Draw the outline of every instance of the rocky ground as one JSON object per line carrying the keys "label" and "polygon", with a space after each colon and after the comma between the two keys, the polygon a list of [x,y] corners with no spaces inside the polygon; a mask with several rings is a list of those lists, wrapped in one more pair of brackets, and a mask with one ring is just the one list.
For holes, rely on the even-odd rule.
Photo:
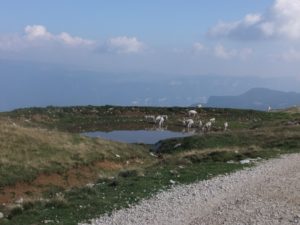
{"label": "rocky ground", "polygon": [[141,225],[145,224],[154,225],[203,225],[226,224],[230,225],[263,224],[277,225],[292,224],[300,224],[300,154],[284,155],[280,158],[259,163],[257,166],[225,176],[220,176],[207,181],[204,181],[189,185],[183,185],[177,186],[168,191],[160,193],[150,199],[142,201],[141,203],[130,208],[116,211],[110,216],[107,215],[91,221],[93,225]]}

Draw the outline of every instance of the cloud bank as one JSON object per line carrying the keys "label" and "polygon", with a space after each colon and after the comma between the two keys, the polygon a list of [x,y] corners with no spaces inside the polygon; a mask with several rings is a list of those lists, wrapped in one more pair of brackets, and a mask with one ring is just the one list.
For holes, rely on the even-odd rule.
{"label": "cloud bank", "polygon": [[107,43],[107,46],[109,50],[114,52],[121,53],[137,53],[143,51],[144,47],[144,44],[141,42],[135,37],[120,36],[122,37],[117,37],[109,39]]}
{"label": "cloud bank", "polygon": [[127,54],[140,52],[144,50],[145,45],[135,37],[129,37],[125,36],[115,37],[111,38],[104,43],[101,44],[99,41],[87,39],[81,38],[83,37],[74,36],[66,32],[62,32],[58,34],[54,34],[48,31],[46,27],[42,25],[27,25],[24,29],[24,34],[6,35],[0,35],[0,50],[11,51],[18,51],[29,48],[39,47],[43,47],[45,48],[54,46],[52,45],[57,45],[75,48],[80,48],[95,49],[100,47],[110,52],[117,53],[127,53]]}
{"label": "cloud bank", "polygon": [[266,12],[262,14],[255,13],[246,15],[244,18],[238,21],[228,22],[220,22],[209,30],[208,35],[212,37],[220,38],[221,37],[233,39],[246,40],[269,39],[281,39],[296,40],[300,39],[300,0],[276,0],[270,9]]}

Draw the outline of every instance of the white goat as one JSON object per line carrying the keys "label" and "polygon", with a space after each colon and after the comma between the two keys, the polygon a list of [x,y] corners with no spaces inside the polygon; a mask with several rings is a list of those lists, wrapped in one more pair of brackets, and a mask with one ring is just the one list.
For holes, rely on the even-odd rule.
{"label": "white goat", "polygon": [[196,117],[195,116],[197,115],[197,111],[195,110],[189,110],[188,112],[188,116]]}
{"label": "white goat", "polygon": [[203,123],[200,119],[198,126],[199,124],[199,128],[202,128],[203,124]]}
{"label": "white goat", "polygon": [[227,121],[224,123],[224,131],[227,131],[229,125]]}
{"label": "white goat", "polygon": [[168,120],[168,115],[160,115],[166,120]]}
{"label": "white goat", "polygon": [[191,128],[194,123],[195,122],[191,119],[187,119],[186,121],[185,119],[185,124],[189,130],[190,127]]}
{"label": "white goat", "polygon": [[156,122],[159,122],[161,118],[164,118],[160,115],[158,115],[155,119]]}
{"label": "white goat", "polygon": [[216,119],[215,118],[211,118],[209,121],[212,123],[215,123]]}
{"label": "white goat", "polygon": [[205,124],[203,128],[203,131],[210,131],[212,124],[212,122],[210,121],[206,123]]}
{"label": "white goat", "polygon": [[160,117],[159,121],[158,125],[159,123],[159,128],[161,128],[164,122],[165,121],[163,117]]}

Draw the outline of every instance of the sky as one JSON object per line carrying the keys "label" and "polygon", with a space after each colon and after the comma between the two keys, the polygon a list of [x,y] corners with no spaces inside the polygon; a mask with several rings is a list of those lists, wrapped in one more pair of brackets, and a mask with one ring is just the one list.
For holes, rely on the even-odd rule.
{"label": "sky", "polygon": [[[112,0],[107,1],[97,0],[82,1],[76,0],[28,0],[24,1],[14,0],[0,0],[0,111],[19,107],[34,106],[82,104],[159,105],[190,105],[196,102],[205,102],[211,95],[237,95],[256,87],[265,87],[285,91],[299,91],[300,81],[300,19],[300,0],[232,0],[228,1],[212,0],[153,0],[149,1],[133,0],[120,1]],[[118,94],[122,90],[122,97]]]}
{"label": "sky", "polygon": [[30,0],[23,1],[11,0],[0,0],[0,59],[23,60],[60,64],[75,68],[116,73],[126,73],[149,74],[204,75],[211,74],[241,76],[257,76],[276,77],[280,76],[295,77],[300,77],[298,73],[300,57],[300,0],[232,0],[228,1],[210,0],[196,0],[184,1],[180,0],[148,1],[131,0],[123,1],[112,0],[108,1],[94,0],[87,1],[55,0],[50,1]]}

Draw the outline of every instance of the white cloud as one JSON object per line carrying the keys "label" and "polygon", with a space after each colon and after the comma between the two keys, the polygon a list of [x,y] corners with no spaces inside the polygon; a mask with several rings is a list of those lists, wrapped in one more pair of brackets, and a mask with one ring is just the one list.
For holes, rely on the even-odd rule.
{"label": "white cloud", "polygon": [[256,24],[262,20],[262,18],[260,14],[249,14],[245,16],[244,20],[244,24],[249,26],[252,25]]}
{"label": "white cloud", "polygon": [[218,58],[224,59],[227,60],[233,58],[238,58],[244,60],[248,58],[253,52],[254,51],[250,48],[236,49],[226,49],[223,45],[219,44],[214,47],[214,55]]}
{"label": "white cloud", "polygon": [[244,48],[240,50],[239,53],[239,57],[244,60],[246,59],[253,54],[253,49],[249,48]]}
{"label": "white cloud", "polygon": [[160,103],[166,102],[168,99],[165,97],[161,97],[163,98],[159,98],[158,101]]}
{"label": "white cloud", "polygon": [[94,41],[74,36],[72,36],[69,34],[65,32],[63,32],[57,35],[51,33],[47,31],[46,27],[45,27],[41,25],[35,25],[29,26],[29,25],[25,27],[25,37],[31,41],[38,40],[58,41],[70,46],[76,46],[91,45],[95,42]]}
{"label": "white cloud", "polygon": [[94,41],[85,39],[78,37],[73,37],[69,34],[64,32],[62,33],[58,36],[57,37],[58,39],[63,41],[66,44],[74,46],[83,45],[91,45],[95,43]]}
{"label": "white cloud", "polygon": [[281,54],[274,57],[280,60],[283,60],[287,62],[293,62],[300,61],[300,51],[298,51],[294,49],[291,49],[286,52],[284,52]]}
{"label": "white cloud", "polygon": [[111,38],[102,44],[98,41],[86,39],[82,38],[83,37],[74,36],[66,32],[63,32],[56,34],[49,32],[45,26],[39,25],[29,25],[24,28],[24,33],[15,35],[0,35],[0,50],[5,51],[19,51],[24,49],[35,48],[52,48],[56,46],[63,46],[75,48],[82,48],[92,50],[99,50],[104,52],[121,53],[137,53],[143,51],[146,46],[135,37],[131,37],[123,36]]}
{"label": "white cloud", "polygon": [[223,45],[219,44],[215,46],[214,51],[215,56],[219,58],[225,59],[229,59],[233,57],[237,54],[237,51],[233,49],[234,50],[229,50],[225,49]]}
{"label": "white cloud", "polygon": [[135,100],[131,102],[132,105],[137,106],[139,103],[139,101],[137,100]]}
{"label": "white cloud", "polygon": [[26,47],[24,40],[17,35],[2,35],[4,36],[0,36],[0,50],[9,51],[18,51]]}
{"label": "white cloud", "polygon": [[24,30],[26,35],[25,35],[29,40],[42,39],[46,39],[50,40],[50,39],[54,38],[54,35],[53,35],[47,31],[46,27],[45,27],[41,25],[27,25]]}
{"label": "white cloud", "polygon": [[84,39],[83,38],[70,35],[69,33],[63,32],[59,34],[54,34],[47,31],[46,27],[41,25],[29,25],[24,28],[24,34],[20,35],[4,35],[0,36],[0,50],[11,51],[17,51],[28,48],[37,47],[37,46],[42,47],[46,47],[53,44],[62,44],[66,46],[73,47],[80,47],[93,46],[96,42],[92,40]]}
{"label": "white cloud", "polygon": [[140,52],[144,50],[144,44],[141,42],[135,37],[132,37],[123,36],[119,37],[115,37],[108,40],[108,47],[110,51],[114,51],[118,53],[136,53]]}
{"label": "white cloud", "polygon": [[249,14],[245,16],[242,20],[231,22],[220,22],[208,32],[209,35],[215,37],[225,37],[245,40],[246,39],[255,39],[280,38],[284,38],[294,40],[300,38],[300,0],[275,0],[275,1],[270,10],[262,15],[260,14]]}
{"label": "white cloud", "polygon": [[278,27],[277,30],[278,34],[285,36],[292,39],[296,39],[300,38],[300,1],[296,0],[277,0],[273,7],[274,16],[275,16]]}
{"label": "white cloud", "polygon": [[194,50],[200,52],[204,50],[205,48],[206,47],[202,44],[198,42],[196,42],[195,44],[194,42],[193,48]]}

